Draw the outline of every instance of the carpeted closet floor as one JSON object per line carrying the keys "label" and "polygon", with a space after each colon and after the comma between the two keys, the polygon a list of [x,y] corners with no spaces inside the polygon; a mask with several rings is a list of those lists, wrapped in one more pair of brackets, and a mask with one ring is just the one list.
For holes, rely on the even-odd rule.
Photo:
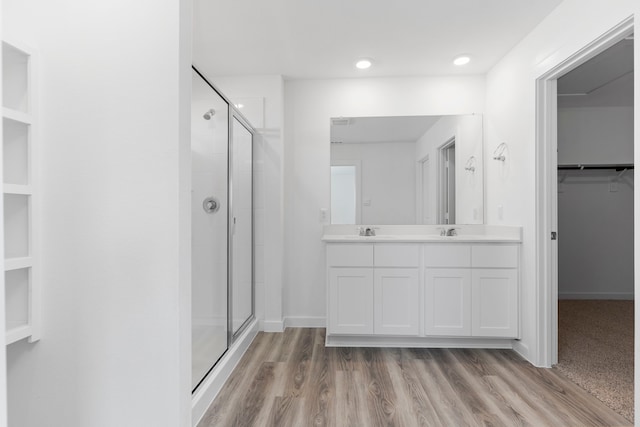
{"label": "carpeted closet floor", "polygon": [[634,421],[634,301],[586,300],[559,300],[559,340],[558,353],[559,363],[555,368],[574,382],[630,421]]}

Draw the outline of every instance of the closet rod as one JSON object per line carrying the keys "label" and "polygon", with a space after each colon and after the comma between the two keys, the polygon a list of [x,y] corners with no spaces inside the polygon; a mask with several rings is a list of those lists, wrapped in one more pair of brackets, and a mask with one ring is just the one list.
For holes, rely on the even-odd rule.
{"label": "closet rod", "polygon": [[592,164],[586,165],[578,164],[576,165],[558,165],[558,170],[605,170],[610,169],[618,171],[621,171],[629,169],[634,169],[634,164]]}

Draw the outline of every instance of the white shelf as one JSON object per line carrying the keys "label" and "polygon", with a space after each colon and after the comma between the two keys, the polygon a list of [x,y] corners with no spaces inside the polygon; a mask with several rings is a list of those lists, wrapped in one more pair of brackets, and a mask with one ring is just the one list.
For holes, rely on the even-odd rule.
{"label": "white shelf", "polygon": [[2,110],[3,114],[3,118],[27,125],[31,125],[33,122],[33,118],[31,114],[17,110],[6,107],[3,107]]}
{"label": "white shelf", "polygon": [[4,194],[4,241],[5,255],[6,259],[13,258],[18,258],[30,256],[31,252],[31,217],[30,195],[16,194]]}
{"label": "white shelf", "polygon": [[31,129],[31,125],[18,121],[13,120],[5,117],[3,120],[2,140],[3,160],[3,182],[6,184],[15,184],[26,185],[30,183],[30,172],[31,168],[30,161],[30,157],[31,146],[30,139],[32,134]]}
{"label": "white shelf", "polygon": [[27,113],[31,108],[31,62],[32,54],[31,50],[23,46],[18,47],[16,43],[10,43],[3,40],[2,47],[3,95],[2,106]]}
{"label": "white shelf", "polygon": [[6,341],[6,345],[8,345],[26,338],[30,337],[33,333],[33,328],[28,324],[17,322],[11,322],[7,321]]}
{"label": "white shelf", "polygon": [[11,184],[4,184],[3,189],[3,194],[22,195],[33,195],[33,190],[31,185]]}
{"label": "white shelf", "polygon": [[15,270],[25,268],[29,268],[33,266],[33,259],[30,257],[23,257],[19,258],[15,258],[5,259],[4,266],[4,270],[7,271]]}
{"label": "white shelf", "polygon": [[2,40],[2,113],[3,117],[2,142],[3,172],[2,178],[4,205],[3,218],[5,255],[4,266],[4,286],[6,321],[6,345],[28,338],[30,342],[38,341],[40,332],[40,289],[38,263],[38,211],[39,193],[34,169],[37,165],[37,110],[36,106],[37,80],[34,73],[37,68],[37,56],[32,49],[18,43]]}

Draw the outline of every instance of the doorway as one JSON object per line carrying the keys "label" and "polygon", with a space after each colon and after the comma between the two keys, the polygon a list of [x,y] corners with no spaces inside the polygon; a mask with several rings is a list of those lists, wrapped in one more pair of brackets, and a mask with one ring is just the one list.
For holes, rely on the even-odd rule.
{"label": "doorway", "polygon": [[[537,189],[538,215],[536,238],[538,247],[538,275],[540,283],[540,361],[543,366],[564,365],[559,351],[567,351],[564,335],[567,322],[558,323],[560,317],[583,315],[586,320],[577,326],[592,335],[612,317],[605,317],[595,326],[585,327],[585,322],[625,299],[630,300],[627,332],[611,342],[627,341],[629,353],[625,367],[629,369],[625,378],[632,381],[627,416],[633,417],[633,246],[633,99],[619,106],[624,94],[632,96],[634,90],[624,87],[625,82],[633,82],[633,74],[622,65],[612,63],[614,54],[625,48],[633,54],[633,21],[629,19],[537,80],[538,133],[536,150],[538,169]],[[588,366],[598,355],[595,345],[586,344],[583,351],[574,353]],[[624,230],[620,236],[599,234],[609,223]],[[590,384],[580,383],[579,375],[570,378],[597,396],[598,392]],[[608,337],[625,329],[617,320]],[[600,374],[605,381],[612,375],[590,371],[589,380]],[[581,345],[588,341],[587,336],[577,338]],[[633,63],[633,57],[625,59],[627,66]],[[585,308],[590,306],[592,313],[584,315]],[[610,313],[619,314],[620,309],[614,308]],[[612,360],[622,360],[616,353]],[[615,364],[601,363],[605,368]],[[613,385],[609,393],[617,393]],[[575,303],[565,303],[570,297]],[[623,139],[622,145],[613,142]],[[625,130],[621,120],[628,124]],[[605,345],[603,352],[611,351]]]}
{"label": "doorway", "polygon": [[456,208],[456,193],[455,170],[455,138],[452,138],[443,144],[439,149],[439,190],[438,201],[439,199],[438,220],[438,224],[456,224],[455,216]]}

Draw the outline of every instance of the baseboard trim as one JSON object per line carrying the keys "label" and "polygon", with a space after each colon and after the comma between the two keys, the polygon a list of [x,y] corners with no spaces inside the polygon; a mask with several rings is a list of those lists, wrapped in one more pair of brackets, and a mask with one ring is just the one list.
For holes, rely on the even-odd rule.
{"label": "baseboard trim", "polygon": [[514,339],[513,346],[513,350],[530,363],[534,365],[534,366],[538,366],[531,359],[530,351],[528,346],[521,341],[515,340]]}
{"label": "baseboard trim", "polygon": [[192,397],[192,426],[196,427],[219,392],[248,348],[258,332],[258,321],[254,320],[247,328],[209,374],[197,390]]}
{"label": "baseboard trim", "polygon": [[322,328],[326,327],[326,317],[311,317],[293,316],[284,318],[284,324],[285,328]]}
{"label": "baseboard trim", "polygon": [[512,349],[514,340],[510,339],[472,338],[440,338],[408,337],[346,336],[338,336],[332,335],[326,337],[325,345],[328,347],[401,347],[424,348],[480,348],[503,349]]}
{"label": "baseboard trim", "polygon": [[264,320],[260,321],[260,330],[266,332],[283,332],[284,330],[284,322],[283,320],[277,321],[269,321]]}
{"label": "baseboard trim", "polygon": [[607,292],[558,292],[558,300],[634,300],[634,292],[613,292],[615,293]]}

